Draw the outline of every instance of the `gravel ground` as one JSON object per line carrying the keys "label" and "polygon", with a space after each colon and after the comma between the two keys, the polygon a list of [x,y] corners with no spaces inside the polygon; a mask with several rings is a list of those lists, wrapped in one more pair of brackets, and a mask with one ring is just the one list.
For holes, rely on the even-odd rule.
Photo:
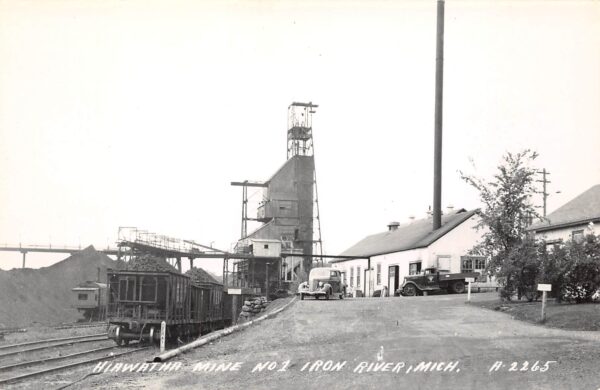
{"label": "gravel ground", "polygon": [[[230,389],[312,389],[316,388],[349,389],[355,388],[468,389],[600,389],[600,375],[598,368],[600,337],[599,332],[583,332],[552,329],[517,321],[504,314],[465,304],[465,295],[428,296],[430,297],[357,299],[324,301],[297,300],[275,317],[173,359],[170,368],[179,363],[180,369],[165,372],[166,365],[156,366],[154,371],[123,373],[108,372],[88,377],[69,388]],[[47,378],[37,382],[45,388],[55,388],[91,373],[90,367]],[[124,358],[115,359],[115,363],[141,364],[153,354],[147,352]],[[212,363],[230,365],[227,372],[208,372]],[[497,300],[497,294],[474,294],[474,301]],[[356,369],[379,363],[379,372]],[[274,369],[256,370],[257,365],[269,362]],[[323,364],[317,369],[310,364],[319,361],[332,363]],[[205,365],[201,371],[194,371],[199,363]],[[333,369],[336,362],[339,370]]]}

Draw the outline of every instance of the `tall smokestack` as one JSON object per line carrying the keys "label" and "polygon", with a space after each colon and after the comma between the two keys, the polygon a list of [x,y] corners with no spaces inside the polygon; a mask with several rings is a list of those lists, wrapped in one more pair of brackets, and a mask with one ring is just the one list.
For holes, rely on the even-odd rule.
{"label": "tall smokestack", "polygon": [[436,51],[436,68],[435,101],[435,126],[434,149],[434,188],[433,211],[433,231],[441,227],[441,211],[442,157],[442,122],[443,100],[443,55],[444,33],[444,0],[438,0],[437,5],[437,28]]}

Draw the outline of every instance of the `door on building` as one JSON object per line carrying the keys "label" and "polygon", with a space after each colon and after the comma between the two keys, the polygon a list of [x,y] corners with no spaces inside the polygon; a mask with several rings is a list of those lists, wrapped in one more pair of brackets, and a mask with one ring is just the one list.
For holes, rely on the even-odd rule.
{"label": "door on building", "polygon": [[372,269],[365,269],[364,271],[365,291],[365,296],[370,297],[374,296],[373,295],[373,291],[374,289],[372,277]]}
{"label": "door on building", "polygon": [[389,266],[388,271],[388,280],[389,296],[393,296],[396,290],[400,287],[399,284],[399,268],[398,264],[393,266]]}

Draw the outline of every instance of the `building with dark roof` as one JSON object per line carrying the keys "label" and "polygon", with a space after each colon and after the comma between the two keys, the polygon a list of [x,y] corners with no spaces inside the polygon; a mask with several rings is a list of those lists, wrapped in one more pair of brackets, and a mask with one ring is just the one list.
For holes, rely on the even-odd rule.
{"label": "building with dark roof", "polygon": [[[442,218],[442,225],[439,229],[433,230],[431,218],[418,219],[406,224],[390,223],[387,231],[367,236],[340,254],[344,256],[364,256],[364,259],[340,260],[331,261],[332,266],[341,270],[346,284],[359,295],[372,296],[374,291],[385,290],[391,295],[400,287],[405,276],[416,274],[429,267],[436,267],[442,272],[465,272],[469,271],[482,272],[485,267],[486,258],[467,255],[470,250],[479,242],[484,231],[476,228],[480,220],[477,210],[468,211],[463,209],[444,214]],[[479,287],[494,287],[484,276],[479,283]]]}
{"label": "building with dark roof", "polygon": [[543,239],[549,244],[551,244],[572,239],[576,240],[582,238],[586,234],[586,230],[595,232],[595,234],[600,234],[600,184],[592,187],[551,213],[543,220],[531,226],[528,230],[535,233],[537,239]]}

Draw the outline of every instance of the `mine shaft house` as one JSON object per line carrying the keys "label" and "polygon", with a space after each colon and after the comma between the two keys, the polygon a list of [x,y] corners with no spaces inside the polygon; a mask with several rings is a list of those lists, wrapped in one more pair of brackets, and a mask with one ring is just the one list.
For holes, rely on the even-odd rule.
{"label": "mine shaft house", "polygon": [[388,224],[388,231],[368,236],[343,252],[341,256],[364,256],[364,259],[340,260],[331,260],[331,266],[342,271],[344,281],[354,296],[370,296],[382,294],[391,295],[401,286],[405,276],[418,274],[427,267],[435,267],[442,272],[454,273],[475,271],[483,274],[474,286],[480,288],[495,287],[495,283],[484,274],[486,258],[477,256],[470,256],[469,252],[482,238],[483,230],[476,227],[480,219],[477,210],[469,211],[458,209],[446,213],[442,218],[442,226],[434,231],[431,217],[412,221],[403,226],[396,222]]}

